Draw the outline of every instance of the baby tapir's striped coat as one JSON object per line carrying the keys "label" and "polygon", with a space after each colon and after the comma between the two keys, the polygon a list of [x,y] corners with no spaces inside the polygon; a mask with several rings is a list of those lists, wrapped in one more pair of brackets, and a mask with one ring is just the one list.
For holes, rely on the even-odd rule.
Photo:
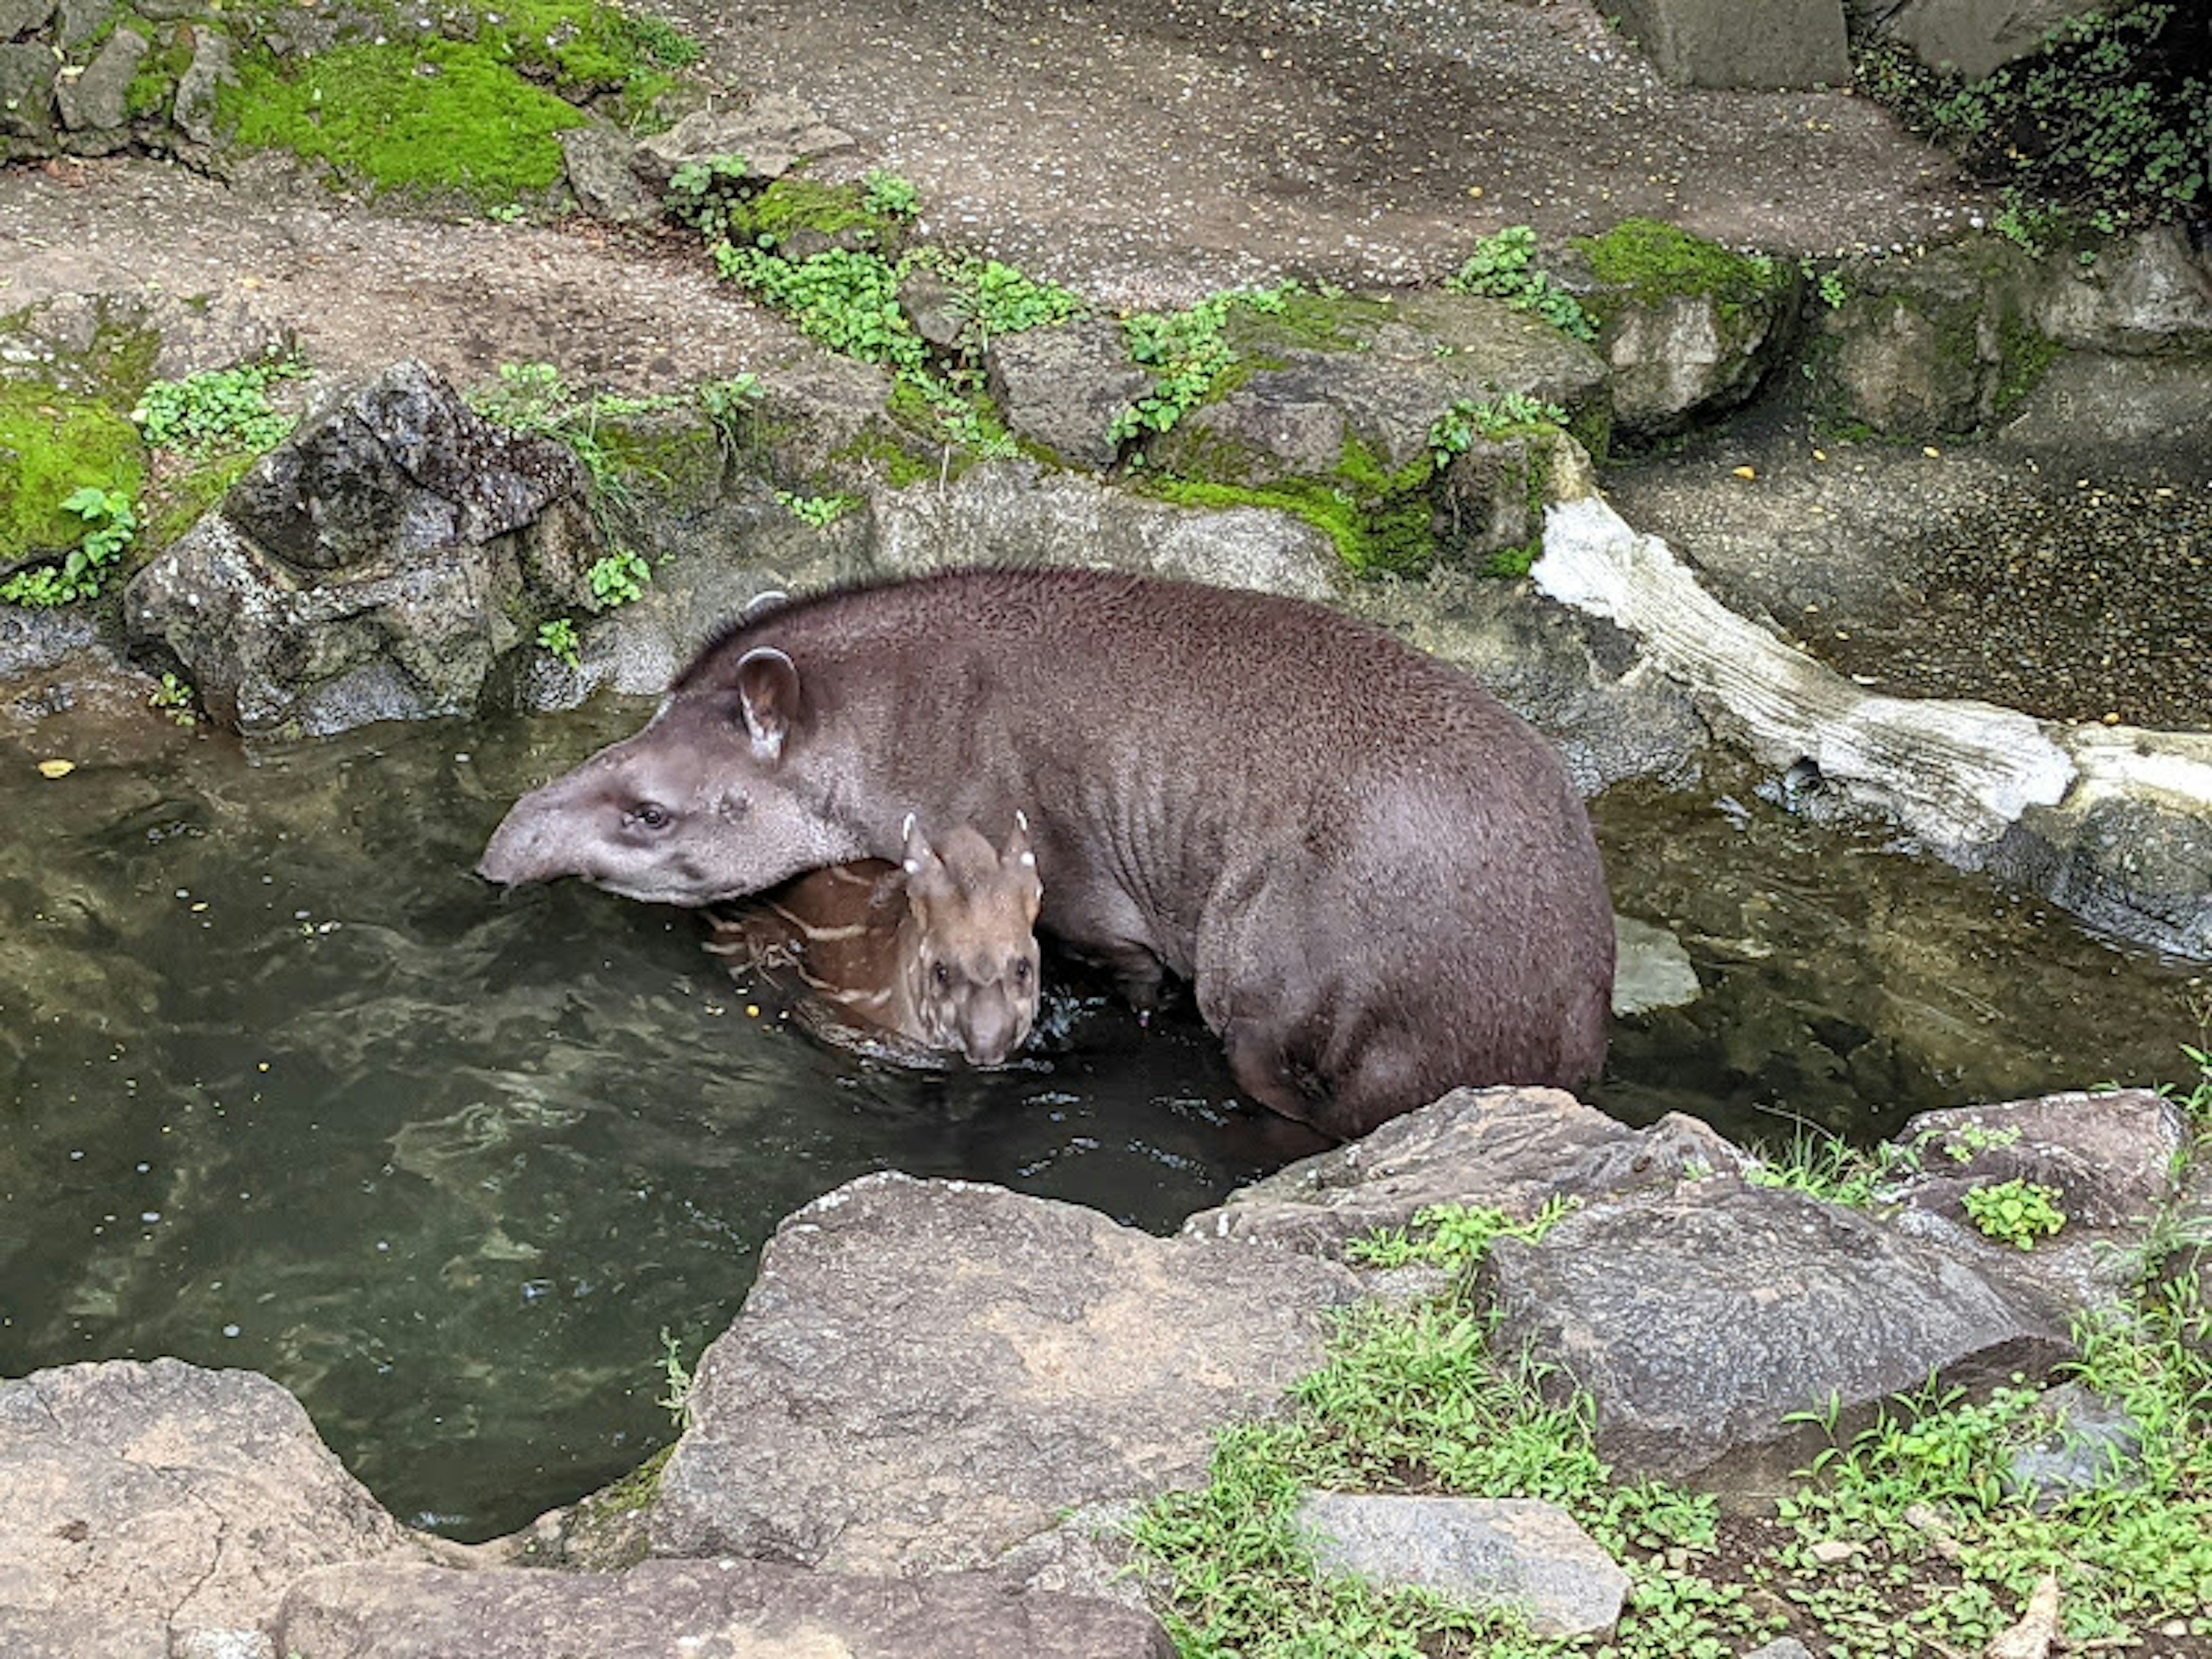
{"label": "baby tapir's striped coat", "polygon": [[1168,973],[1188,978],[1242,1085],[1261,1102],[1337,1137],[1352,1137],[1462,1084],[1583,1085],[1605,1054],[1614,945],[1607,889],[1585,811],[1547,743],[1468,677],[1384,634],[1315,604],[1092,571],[957,572],[820,595],[747,617],[694,659],[650,726],[516,804],[490,842],[481,873],[507,884],[575,875],[638,899],[694,906],[763,890],[805,870],[898,854],[908,811],[931,823],[1002,823],[1026,806],[1038,860],[1051,876],[1040,925],[1110,969],[1133,1000],[1150,1002]]}
{"label": "baby tapir's striped coat", "polygon": [[[918,823],[910,820],[900,863],[871,860],[805,873],[759,897],[710,912],[708,950],[730,958],[734,971],[790,965],[817,1002],[799,1011],[802,1023],[836,1040],[852,1032],[874,1050],[902,1059],[902,1048],[960,1055],[978,1066],[1000,1065],[1027,1040],[1039,1006],[1039,952],[1034,930],[1042,890],[1025,822],[1018,822],[1002,848],[969,825],[960,825],[933,847]],[[879,1036],[893,1040],[887,1049],[871,1040]]]}

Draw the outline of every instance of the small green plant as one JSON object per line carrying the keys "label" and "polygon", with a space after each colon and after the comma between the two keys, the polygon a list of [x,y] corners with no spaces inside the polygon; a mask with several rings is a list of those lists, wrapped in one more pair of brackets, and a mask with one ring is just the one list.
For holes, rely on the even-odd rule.
{"label": "small green plant", "polygon": [[1476,440],[1494,441],[1541,427],[1564,428],[1570,417],[1561,406],[1518,392],[1505,392],[1486,400],[1460,399],[1431,425],[1427,445],[1434,465],[1440,471],[1471,447]]}
{"label": "small green plant", "polygon": [[1149,433],[1164,434],[1174,429],[1184,416],[1205,400],[1237,357],[1224,332],[1231,310],[1239,307],[1269,314],[1281,314],[1301,285],[1291,281],[1271,288],[1227,290],[1211,295],[1182,312],[1136,314],[1123,320],[1124,333],[1131,359],[1153,374],[1153,387],[1117,414],[1109,428],[1109,438],[1118,445]]}
{"label": "small green plant", "polygon": [[642,556],[627,549],[617,547],[594,562],[586,575],[594,599],[601,608],[611,610],[642,599],[644,586],[651,580],[651,567]]}
{"label": "small green plant", "polygon": [[713,250],[720,275],[792,317],[804,334],[836,353],[897,369],[921,370],[927,364],[927,348],[897,301],[897,271],[892,264],[874,252],[831,249],[796,262],[779,258],[766,250],[723,241]]}
{"label": "small green plant", "polygon": [[696,231],[710,243],[729,236],[732,216],[752,193],[750,163],[741,155],[726,155],[681,163],[673,172],[663,196],[663,210],[669,217]]}
{"label": "small green plant", "polygon": [[814,528],[825,528],[861,504],[858,497],[842,494],[835,495],[802,495],[787,491],[778,491],[776,500],[795,518]]}
{"label": "small green plant", "polygon": [[1848,283],[1840,270],[1833,268],[1821,272],[1809,257],[1799,261],[1800,273],[1805,282],[1810,285],[1821,302],[1832,310],[1841,308],[1849,297]]}
{"label": "small green plant", "polygon": [[541,623],[537,631],[537,642],[540,648],[573,671],[580,667],[580,641],[574,620],[563,616]]}
{"label": "small green plant", "polygon": [[131,416],[149,446],[198,458],[225,453],[267,451],[289,435],[297,418],[275,410],[269,397],[270,387],[281,381],[304,377],[311,371],[297,355],[285,355],[227,369],[199,372],[175,381],[156,381],[148,386]]}
{"label": "small green plant", "polygon": [[2124,0],[2059,24],[2039,51],[1970,84],[1952,72],[1928,68],[1899,43],[1874,35],[1862,42],[1856,58],[1859,82],[1912,127],[1953,148],[1970,169],[2009,189],[1995,228],[2036,253],[2080,231],[2108,236],[2147,222],[2184,219],[2206,198],[2208,152],[2212,152],[2212,78],[2204,74],[2200,9],[2161,0]]}
{"label": "small green plant", "polygon": [[1587,343],[1597,340],[1598,326],[1574,297],[1535,265],[1536,236],[1530,226],[1512,226],[1478,240],[1474,252],[1443,284],[1447,290],[1500,299],[1516,309],[1532,312],[1566,335]]}
{"label": "small green plant", "polygon": [[1426,1206],[1413,1216],[1411,1232],[1400,1229],[1386,1230],[1352,1242],[1346,1249],[1346,1260],[1364,1267],[1395,1267],[1417,1262],[1441,1266],[1455,1272],[1468,1271],[1479,1264],[1495,1239],[1508,1237],[1532,1243],[1539,1240],[1577,1206],[1572,1200],[1556,1194],[1531,1218],[1518,1221],[1500,1209],[1454,1204]]}
{"label": "small green plant", "polygon": [[921,203],[919,190],[910,182],[899,175],[880,169],[873,169],[865,175],[863,204],[867,212],[902,221],[912,221],[919,216]]}
{"label": "small green plant", "polygon": [[195,706],[196,695],[193,688],[172,672],[165,672],[148,698],[149,706],[162,713],[174,724],[181,727],[193,727],[198,723]]}
{"label": "small green plant", "polygon": [[505,224],[517,223],[527,216],[528,209],[517,202],[491,206],[485,210],[485,216],[492,222]]}
{"label": "small green plant", "polygon": [[38,566],[16,572],[0,585],[0,602],[34,609],[52,608],[98,594],[104,573],[121,558],[135,538],[141,523],[133,502],[120,492],[86,485],[71,493],[61,504],[63,510],[82,520],[86,527],[79,544],[69,550],[59,563]]}
{"label": "small green plant", "polygon": [[680,1342],[664,1327],[659,1334],[664,1351],[659,1362],[665,1386],[654,1403],[669,1412],[677,1429],[681,1432],[691,1426],[696,1376],[683,1358]]}
{"label": "small green plant", "polygon": [[1970,1220],[1984,1236],[2028,1251],[2038,1238],[2056,1235],[2067,1221],[2060,1204],[2063,1194],[2054,1188],[2020,1178],[1971,1188],[1960,1200]]}

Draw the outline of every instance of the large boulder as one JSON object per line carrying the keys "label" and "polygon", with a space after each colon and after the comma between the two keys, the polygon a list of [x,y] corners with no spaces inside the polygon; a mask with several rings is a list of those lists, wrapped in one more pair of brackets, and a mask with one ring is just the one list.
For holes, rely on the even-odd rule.
{"label": "large boulder", "polygon": [[1970,82],[1983,80],[2004,64],[2036,52],[2051,33],[2072,19],[2112,9],[2115,0],[1852,0],[1855,8],[1870,18],[1886,19],[1889,32],[1931,66],[1952,69]]}
{"label": "large boulder", "polygon": [[1846,86],[1852,78],[1842,0],[1763,0],[1748,7],[1735,0],[1622,0],[1618,9],[1624,30],[1641,45],[1662,78],[1675,83],[1700,88],[1784,88]]}
{"label": "large boulder", "polygon": [[258,462],[218,508],[143,569],[125,592],[125,620],[135,640],[161,644],[184,664],[210,714],[245,732],[320,735],[375,720],[470,712],[502,658],[528,646],[538,623],[592,602],[587,574],[599,551],[576,458],[550,440],[518,436],[477,416],[448,385],[420,362],[404,362],[325,404],[292,438]]}
{"label": "large boulder", "polygon": [[1930,1382],[1974,1388],[2045,1370],[2070,1353],[2063,1316],[1988,1279],[1956,1253],[1844,1206],[1722,1176],[1600,1200],[1560,1222],[1534,1243],[1500,1239],[1480,1269],[1480,1287],[1498,1308],[1497,1351],[1525,1354],[1539,1366],[1542,1387],[1563,1398],[1579,1390],[1592,1401],[1598,1451],[1622,1472],[1692,1482],[1736,1498],[1772,1496],[1826,1439],[1801,1416],[1825,1416],[1845,1436],[1869,1422],[1881,1401]]}
{"label": "large boulder", "polygon": [[331,1568],[306,1577],[286,1598],[273,1629],[277,1651],[327,1659],[538,1659],[552,1654],[588,1654],[594,1659],[658,1659],[671,1654],[845,1656],[852,1659],[1000,1659],[1000,1656],[1050,1655],[1072,1659],[1171,1659],[1174,1647],[1150,1614],[1111,1602],[1048,1594],[1011,1595],[996,1581],[957,1574],[908,1581],[846,1577],[751,1561],[647,1561],[623,1573],[462,1571],[424,1565],[380,1565]]}
{"label": "large boulder", "polygon": [[1651,1184],[1668,1188],[1686,1175],[1746,1167],[1746,1158],[1704,1124],[1673,1115],[1647,1130],[1633,1130],[1560,1091],[1544,1088],[1463,1088],[1382,1125],[1358,1140],[1296,1163],[1232,1194],[1221,1207],[1196,1213],[1183,1224],[1185,1237],[1229,1239],[1338,1256],[1348,1242],[1382,1230],[1406,1228],[1423,1209],[1450,1204],[1497,1209],[1519,1219],[1530,1219],[1554,1199],[1585,1200]]}
{"label": "large boulder", "polygon": [[1217,1431],[1273,1409],[1283,1387],[1321,1363],[1326,1310],[1354,1298],[1355,1275],[1336,1265],[1284,1253],[1145,1236],[1088,1210],[979,1185],[884,1175],[853,1182],[787,1218],[764,1251],[760,1275],[737,1322],[702,1359],[691,1398],[693,1419],[663,1471],[651,1529],[656,1555],[732,1554],[844,1571],[915,1573],[988,1566],[1078,1505],[1203,1483]]}
{"label": "large boulder", "polygon": [[325,1449],[298,1403],[277,1384],[249,1371],[214,1371],[163,1359],[71,1365],[0,1384],[0,1642],[9,1659],[134,1659],[171,1653],[267,1653],[258,1631],[299,1575],[327,1564],[414,1558],[411,1540]]}
{"label": "large boulder", "polygon": [[993,337],[985,349],[989,386],[1011,430],[1070,464],[1101,472],[1111,468],[1119,449],[1109,434],[1116,417],[1151,386],[1152,376],[1128,357],[1117,322],[1095,318],[1054,327],[1030,329]]}

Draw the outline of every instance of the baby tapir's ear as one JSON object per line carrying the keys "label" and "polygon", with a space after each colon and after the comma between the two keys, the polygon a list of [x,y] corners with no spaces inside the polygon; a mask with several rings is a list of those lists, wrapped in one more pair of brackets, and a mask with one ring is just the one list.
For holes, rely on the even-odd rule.
{"label": "baby tapir's ear", "polygon": [[757,758],[771,762],[779,760],[788,735],[799,716],[801,693],[799,672],[789,656],[773,647],[757,647],[745,653],[738,664],[736,676],[739,712]]}
{"label": "baby tapir's ear", "polygon": [[1002,870],[1019,872],[1027,878],[1024,884],[1030,921],[1033,924],[1041,902],[1042,884],[1026,814],[1018,809],[1015,814],[1015,825],[998,854]]}
{"label": "baby tapir's ear", "polygon": [[908,906],[926,927],[929,925],[928,909],[932,902],[951,896],[952,884],[942,860],[921,830],[915,814],[909,812],[904,821],[902,865],[906,878]]}

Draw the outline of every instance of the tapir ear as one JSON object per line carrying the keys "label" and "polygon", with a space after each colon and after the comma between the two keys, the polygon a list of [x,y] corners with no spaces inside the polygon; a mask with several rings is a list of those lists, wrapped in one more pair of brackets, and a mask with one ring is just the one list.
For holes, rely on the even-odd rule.
{"label": "tapir ear", "polygon": [[773,647],[759,647],[747,652],[737,665],[736,679],[741,714],[757,757],[769,761],[778,760],[799,711],[800,684],[798,671],[789,657]]}

